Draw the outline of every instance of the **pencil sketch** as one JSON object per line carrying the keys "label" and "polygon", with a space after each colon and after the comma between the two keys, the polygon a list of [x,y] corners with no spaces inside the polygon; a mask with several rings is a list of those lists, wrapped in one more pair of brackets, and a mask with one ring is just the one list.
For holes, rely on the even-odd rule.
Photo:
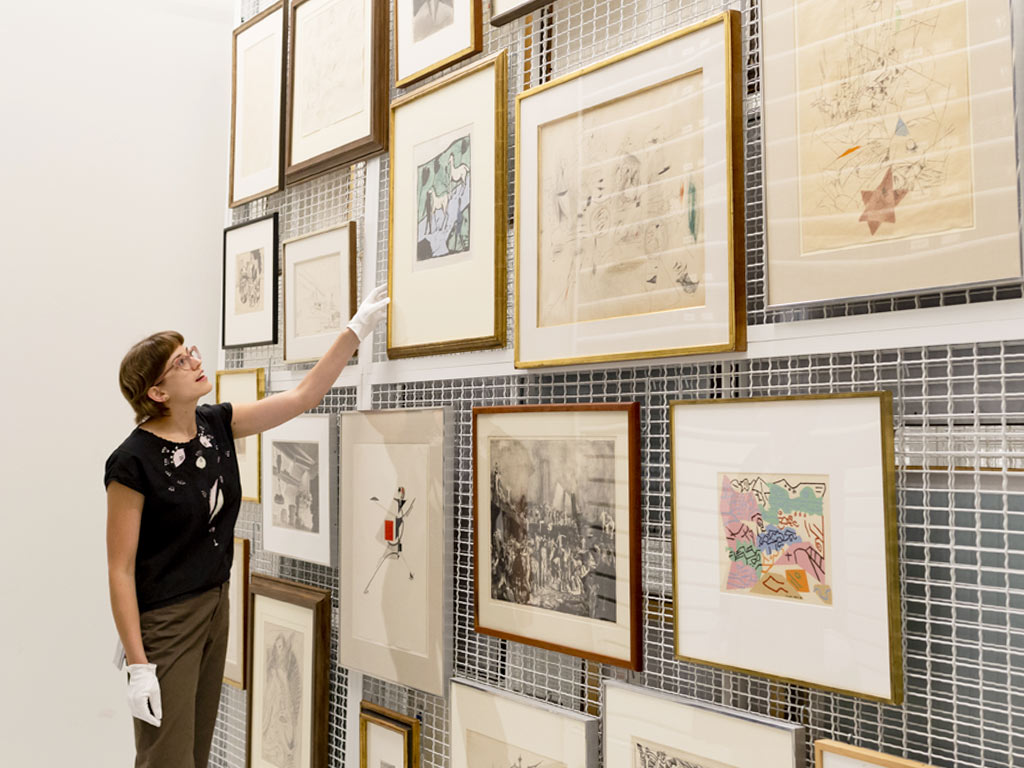
{"label": "pencil sketch", "polygon": [[272,443],[272,481],[273,487],[272,510],[272,526],[304,532],[319,533],[319,444],[315,442],[298,442],[276,441]]}
{"label": "pencil sketch", "polygon": [[302,674],[302,635],[298,632],[267,622],[264,626],[264,686],[262,700],[262,715],[260,752],[263,760],[277,768],[298,768],[301,764],[302,733],[301,728],[304,696]]}
{"label": "pencil sketch", "polygon": [[538,325],[542,327],[644,314],[705,304],[704,165],[702,73],[695,72],[539,126],[538,135]]}
{"label": "pencil sketch", "polygon": [[490,442],[491,472],[491,598],[614,623],[617,615],[616,592],[615,440],[608,439],[526,439],[492,438]]}
{"label": "pencil sketch", "polygon": [[470,247],[471,159],[471,137],[468,131],[459,131],[454,139],[447,142],[442,151],[417,166],[417,239],[416,262],[422,262],[467,252]]}
{"label": "pencil sketch", "polygon": [[236,254],[235,267],[235,315],[264,311],[264,256],[262,247]]}
{"label": "pencil sketch", "polygon": [[342,309],[345,304],[342,294],[342,273],[341,254],[336,252],[295,263],[293,275],[294,283],[292,295],[294,299],[294,336],[298,338],[328,333],[339,333],[342,329]]}
{"label": "pencil sketch", "polygon": [[671,748],[667,746],[634,738],[633,743],[634,748],[632,768],[736,768],[736,767]]}
{"label": "pencil sketch", "polygon": [[295,44],[295,99],[297,107],[298,134],[304,138],[362,112],[366,92],[365,45],[361,34],[353,34],[351,30],[365,30],[366,0],[332,0],[310,14],[300,16],[301,34]]}
{"label": "pencil sketch", "polygon": [[454,18],[454,0],[412,0],[413,10],[413,42],[419,42],[432,35],[452,25]]}
{"label": "pencil sketch", "polygon": [[754,473],[719,473],[722,591],[731,594],[746,594],[801,601],[822,606],[832,604],[831,567],[827,545],[828,503],[829,479],[824,475],[809,475]]}
{"label": "pencil sketch", "polygon": [[972,227],[974,215],[966,4],[964,0],[837,0],[827,3],[796,3],[797,35],[798,146],[802,253],[808,253]]}
{"label": "pencil sketch", "polygon": [[243,179],[272,167],[276,160],[280,105],[280,98],[270,86],[279,81],[281,64],[281,39],[279,35],[273,34],[260,38],[239,52],[244,59],[244,79],[241,90],[241,106],[243,110],[239,123],[245,134],[238,143],[240,171]]}
{"label": "pencil sketch", "polygon": [[383,546],[383,551],[363,591],[365,595],[370,592],[370,588],[385,562],[390,560],[397,561],[408,574],[408,580],[414,580],[415,576],[402,554],[402,541],[405,531],[405,519],[413,510],[416,498],[407,499],[404,486],[399,486],[389,504],[385,505],[377,496],[371,496],[370,500],[382,510],[385,516],[381,526],[378,540]]}
{"label": "pencil sketch", "polygon": [[466,764],[472,768],[567,768],[565,763],[539,755],[515,745],[510,744],[469,729],[466,730]]}

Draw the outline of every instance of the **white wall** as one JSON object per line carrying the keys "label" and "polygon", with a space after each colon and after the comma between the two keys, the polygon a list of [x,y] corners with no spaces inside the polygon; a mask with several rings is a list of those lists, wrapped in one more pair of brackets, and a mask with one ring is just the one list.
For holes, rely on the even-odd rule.
{"label": "white wall", "polygon": [[3,397],[0,446],[0,763],[14,766],[129,766],[133,755],[130,718],[124,699],[125,680],[111,666],[115,633],[106,597],[104,459],[132,428],[131,411],[117,391],[117,363],[130,344],[151,332],[175,327],[207,354],[210,376],[217,367],[221,236],[225,213],[232,0],[53,0],[5,3],[0,28],[0,158],[0,391]]}

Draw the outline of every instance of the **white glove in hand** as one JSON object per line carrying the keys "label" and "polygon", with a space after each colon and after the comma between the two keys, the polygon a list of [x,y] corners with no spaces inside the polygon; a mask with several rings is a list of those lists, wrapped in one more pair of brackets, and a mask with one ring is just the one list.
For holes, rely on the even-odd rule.
{"label": "white glove in hand", "polygon": [[162,710],[160,689],[157,677],[155,664],[132,664],[126,666],[129,673],[128,702],[132,716],[158,728],[161,724]]}
{"label": "white glove in hand", "polygon": [[360,341],[364,340],[367,336],[385,316],[390,299],[387,295],[387,284],[377,287],[367,296],[359,307],[355,315],[347,325],[357,336]]}

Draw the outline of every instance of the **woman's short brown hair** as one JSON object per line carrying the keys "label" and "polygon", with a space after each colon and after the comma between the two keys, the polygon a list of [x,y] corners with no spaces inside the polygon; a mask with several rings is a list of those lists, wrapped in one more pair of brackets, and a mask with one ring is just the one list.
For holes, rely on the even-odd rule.
{"label": "woman's short brown hair", "polygon": [[140,424],[148,419],[164,416],[168,413],[167,406],[148,397],[148,391],[162,375],[167,364],[174,352],[183,344],[184,338],[180,333],[173,331],[164,331],[150,336],[138,342],[126,353],[120,365],[119,376],[119,383],[122,394],[134,410],[136,424]]}

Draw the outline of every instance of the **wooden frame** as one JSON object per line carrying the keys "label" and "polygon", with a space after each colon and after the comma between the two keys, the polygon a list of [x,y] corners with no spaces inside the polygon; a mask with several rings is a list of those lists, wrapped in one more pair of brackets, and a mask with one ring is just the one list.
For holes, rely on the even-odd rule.
{"label": "wooden frame", "polygon": [[[236,448],[236,458],[239,454],[237,444],[241,442],[255,446],[255,494],[246,495],[246,483],[244,477],[240,477],[242,485],[242,501],[260,503],[262,486],[262,432],[239,439],[235,438]],[[256,400],[264,399],[265,395],[265,368],[230,369],[218,370],[216,374],[215,395],[217,403],[225,402],[222,399],[222,378],[240,375],[256,375]],[[241,461],[239,465],[241,475]]]}
{"label": "wooden frame", "polygon": [[360,703],[359,730],[360,768],[372,768],[368,762],[368,726],[375,725],[399,733],[403,739],[404,749],[404,764],[393,768],[418,768],[420,756],[420,721],[365,700]]}
{"label": "wooden frame", "polygon": [[[300,7],[311,0],[292,0],[289,12],[289,54],[287,72],[288,89],[284,159],[286,180],[289,184],[307,179],[343,165],[354,163],[385,151],[388,145],[388,13],[387,0],[366,0],[372,17],[370,21],[372,33],[367,43],[371,48],[371,66],[365,80],[370,90],[369,99],[370,125],[369,132],[330,149],[296,162],[292,161],[294,142],[295,65],[296,54],[297,16]],[[335,41],[336,44],[344,45],[344,41]]]}
{"label": "wooden frame", "polygon": [[[357,294],[358,289],[357,270],[357,225],[355,221],[350,221],[344,224],[293,238],[282,242],[282,271],[284,278],[283,304],[284,326],[284,345],[283,358],[286,363],[308,362],[318,360],[323,355],[289,357],[289,350],[289,271],[288,246],[320,236],[347,229],[348,266],[347,270],[348,288],[347,294],[348,306],[348,315],[342,317],[341,326],[335,331],[325,335],[322,346],[325,353],[337,335],[344,331],[347,323],[358,309]],[[358,353],[357,349],[353,354],[354,358]]]}
{"label": "wooden frame", "polygon": [[[304,585],[273,577],[253,574],[250,584],[250,622],[256,622],[258,597],[295,606],[311,613],[312,638],[311,679],[306,681],[310,687],[306,701],[310,707],[310,755],[303,768],[327,768],[328,758],[329,674],[331,594],[329,590]],[[257,664],[255,642],[258,633],[254,626],[249,639],[249,692],[247,698],[247,718],[250,726],[247,730],[247,765],[254,768],[261,764],[254,762],[253,748],[254,744],[253,710],[257,692],[253,687],[254,669]]]}
{"label": "wooden frame", "polygon": [[[233,30],[232,55],[232,87],[230,129],[231,133],[229,176],[229,207],[233,208],[282,190],[284,186],[284,138],[285,130],[284,117],[285,81],[284,74],[287,58],[287,17],[283,0],[274,4]],[[278,101],[277,175],[276,183],[264,189],[236,199],[235,194],[237,104],[238,100],[238,40],[240,35],[263,21],[274,13],[281,11],[281,41],[280,68],[278,72],[280,79],[280,91]]]}
{"label": "wooden frame", "polygon": [[[250,539],[235,536],[233,544],[236,548],[231,571],[233,575],[241,576],[241,583],[237,583],[233,577],[230,581],[232,606],[237,604],[233,601],[238,597],[238,609],[240,616],[240,621],[236,624],[229,619],[228,647],[230,652],[232,639],[231,628],[237,627],[236,632],[241,633],[240,674],[238,678],[231,677],[226,666],[223,681],[228,684],[241,690],[245,690],[248,682],[249,639],[249,605]],[[240,554],[241,558],[236,557]]]}
{"label": "wooden frame", "polygon": [[[514,331],[515,367],[523,368],[641,359],[746,349],[744,174],[743,154],[741,37],[739,13],[729,11],[518,94],[516,99],[515,262],[515,298]],[[607,310],[584,319],[540,318],[539,238],[542,214],[536,204],[541,190],[540,128],[589,111],[607,108],[624,98],[633,98],[698,74],[705,79],[697,97],[705,113],[700,134],[706,169],[720,163],[724,171],[701,184],[702,188],[725,190],[691,203],[693,220],[711,222],[700,226],[704,271],[697,274],[695,284],[683,265],[681,275],[662,264],[662,284],[678,282],[687,296],[703,284],[704,300],[676,298],[677,303],[643,312],[621,310],[617,301],[655,295],[639,291],[614,297],[588,300],[595,310],[607,304]],[[721,27],[721,36],[710,41],[724,52],[720,60],[712,47],[685,44],[687,36],[709,37],[713,27]],[[685,217],[683,210],[671,211],[676,202],[665,197],[660,203],[670,207],[660,220],[664,223]],[[618,82],[621,89],[637,79],[641,66],[650,71],[644,83],[620,94],[611,87]],[[655,169],[648,169],[651,182],[637,187],[640,191],[665,184]],[[564,85],[564,97],[556,97],[550,92]],[[592,88],[587,87],[588,80],[605,77]],[[530,146],[532,154],[528,162],[523,146]],[[578,201],[591,199],[583,188]],[[645,282],[657,286],[657,274]],[[698,229],[690,228],[696,244]],[[567,111],[566,100],[578,111]],[[564,215],[573,220],[574,209]],[[679,339],[684,330],[691,336]]]}
{"label": "wooden frame", "polygon": [[[222,349],[228,349],[277,343],[278,309],[278,271],[279,225],[278,212],[224,228],[222,258]],[[263,313],[269,312],[269,317],[261,323],[263,327],[259,335],[247,334],[241,330],[236,334],[245,338],[228,343],[229,335],[235,340],[236,332],[228,330],[228,284],[234,285],[234,279],[229,280],[228,249],[228,240],[246,228],[257,226],[269,221],[272,228],[271,242],[265,244],[270,253],[265,256],[265,262],[262,266],[263,280],[266,284],[263,291],[264,303],[271,303],[269,310],[263,309]],[[270,334],[266,334],[266,326],[269,326]]]}
{"label": "wooden frame", "polygon": [[[815,768],[826,768],[825,755],[830,754],[859,761],[865,764],[885,768],[931,768],[926,764],[908,759],[891,756],[880,752],[850,745],[827,739],[820,739],[814,742]],[[852,768],[847,762],[843,761],[844,768]]]}
{"label": "wooden frame", "polygon": [[[474,492],[473,501],[474,571],[474,627],[477,632],[524,643],[600,662],[636,670],[642,669],[642,638],[639,421],[639,403],[601,403],[591,404],[477,407],[473,409],[473,452]],[[614,453],[612,472],[620,488],[613,490],[614,526],[611,535],[614,541],[616,603],[628,596],[628,609],[611,619],[576,614],[571,623],[557,618],[569,612],[537,607],[520,601],[513,605],[547,637],[532,636],[488,625],[482,619],[481,581],[491,582],[491,564],[482,572],[484,554],[481,539],[484,520],[490,532],[492,514],[488,508],[487,519],[481,516],[481,489],[486,486],[486,498],[491,499],[490,486],[497,483],[494,478],[480,478],[482,460],[491,458],[489,448],[486,457],[481,455],[481,419],[518,414],[546,418],[531,422],[530,432],[501,432],[501,436],[544,438],[552,414],[582,417],[583,423],[575,426],[581,430],[586,421],[595,420],[586,433],[588,438],[619,441]],[[590,632],[590,643],[605,650],[588,649],[554,637],[564,638],[570,632],[584,633],[584,628]],[[618,426],[617,437],[612,437],[612,417],[604,420],[597,417],[621,415],[625,423]],[[623,580],[619,575],[623,554],[629,559]],[[518,618],[513,612],[501,620],[511,624]],[[625,476],[618,476],[621,461],[626,461]],[[624,648],[625,653],[611,654],[610,647]],[[570,493],[572,508],[576,510],[576,493]],[[598,568],[596,563],[591,571],[579,578],[581,582]],[[627,522],[624,534],[619,530],[623,517]],[[508,602],[500,598],[489,597],[491,603]],[[563,428],[556,433],[563,439],[568,431]],[[598,550],[602,542],[593,540],[591,546]],[[487,551],[491,551],[490,541],[494,534],[489,532]],[[608,634],[598,638],[598,631],[606,629]],[[539,627],[541,621],[550,622],[548,627]],[[561,485],[556,481],[554,494]]]}
{"label": "wooden frame", "polygon": [[[403,150],[394,139],[390,148],[388,258],[388,291],[392,299],[387,321],[387,354],[391,359],[488,349],[505,346],[507,330],[507,274],[506,257],[507,211],[505,174],[507,149],[506,98],[507,76],[505,50],[493,55],[396,99],[391,106],[390,135],[396,137],[396,113],[420,99],[436,96],[449,87],[459,87],[462,80],[474,77],[488,68],[493,68],[495,111],[487,116],[494,121],[494,175],[488,183],[493,184],[493,202],[488,197],[483,204],[493,217],[493,238],[487,238],[475,248],[470,244],[469,259],[456,262],[456,269],[487,259],[488,269],[493,261],[493,302],[489,310],[479,309],[480,319],[488,312],[489,331],[465,338],[404,343],[396,337],[396,313],[404,308],[401,283],[407,277],[396,275],[396,250],[406,254],[406,247],[402,239],[396,244],[396,176],[407,171],[403,162],[396,162],[396,153]],[[449,280],[455,302],[461,280]],[[434,294],[430,311],[446,300]],[[485,247],[493,247],[493,254],[482,252]],[[413,224],[414,229],[419,216],[417,210]],[[441,266],[442,270],[452,270],[453,266]],[[416,241],[413,237],[412,251],[416,250]],[[423,272],[417,272],[423,281]]]}
{"label": "wooden frame", "polygon": [[[903,651],[900,594],[897,502],[896,496],[894,443],[892,421],[892,393],[885,391],[815,395],[786,396],[715,400],[679,400],[670,402],[670,455],[671,485],[673,489],[672,508],[673,615],[675,630],[675,656],[682,660],[760,676],[790,684],[807,685],[824,690],[899,705],[903,696]],[[888,665],[888,695],[880,695],[848,686],[834,686],[790,675],[777,674],[763,668],[711,660],[680,652],[679,647],[683,637],[680,580],[680,564],[695,562],[695,557],[683,557],[680,551],[680,533],[683,529],[679,516],[678,496],[685,495],[692,505],[699,504],[695,493],[701,493],[700,502],[706,493],[705,486],[692,479],[688,486],[679,476],[679,433],[681,429],[676,412],[677,408],[687,409],[704,406],[720,411],[730,406],[793,404],[831,401],[854,404],[876,399],[879,430],[876,435],[869,434],[870,424],[863,435],[855,435],[849,428],[845,434],[846,441],[829,452],[828,456],[820,456],[819,468],[837,464],[836,452],[860,439],[864,444],[877,439],[880,485],[877,490],[878,512],[882,518],[879,532],[882,540],[880,556],[885,570],[883,585],[873,593],[877,603],[881,591],[885,614],[884,625],[876,620],[879,627],[884,626],[887,633],[887,650],[884,655]],[[712,450],[719,455],[730,455],[722,446],[730,447],[734,456],[743,444],[727,442],[729,433],[719,419],[715,424],[715,441],[700,449],[700,462],[703,467],[726,466],[713,463]],[[761,442],[746,451],[745,455],[762,450],[766,435],[775,435],[771,428],[778,416],[771,416],[768,408],[757,408],[759,421],[744,429],[761,435]],[[774,455],[784,457],[778,460],[785,463],[789,443],[776,440],[772,448]],[[834,635],[838,635],[829,615],[817,614],[816,620]],[[691,429],[700,429],[700,434],[707,435],[711,422],[706,419]],[[861,605],[858,623],[862,627],[867,626],[865,607]],[[727,625],[717,627],[718,644],[722,646],[722,638],[728,629]],[[827,534],[830,539],[835,539],[841,527],[832,524]],[[730,600],[763,600],[759,597],[732,596]],[[827,610],[834,610],[830,587]],[[796,634],[800,627],[792,626],[788,630]],[[861,497],[866,496],[861,477]],[[852,599],[848,597],[844,600],[848,606]],[[779,601],[773,597],[772,604],[778,605]],[[868,405],[864,408],[870,413],[873,409]],[[833,548],[830,558],[837,554]],[[701,584],[699,588],[707,589],[707,585]],[[809,610],[823,610],[812,606]],[[758,621],[757,616],[747,620]],[[782,600],[782,604],[793,602]],[[846,416],[848,423],[852,416]]]}
{"label": "wooden frame", "polygon": [[[492,26],[502,26],[530,13],[551,4],[555,0],[522,0],[519,5],[505,12],[496,14],[491,16],[490,22]],[[493,0],[491,7],[493,13]]]}
{"label": "wooden frame", "polygon": [[470,30],[471,40],[469,45],[422,68],[403,77],[399,76],[399,0],[391,0],[394,16],[394,28],[392,38],[395,55],[395,86],[399,88],[405,87],[429,75],[477,53],[482,50],[482,0],[454,0],[455,3],[464,2],[469,6],[471,16],[470,21]]}

